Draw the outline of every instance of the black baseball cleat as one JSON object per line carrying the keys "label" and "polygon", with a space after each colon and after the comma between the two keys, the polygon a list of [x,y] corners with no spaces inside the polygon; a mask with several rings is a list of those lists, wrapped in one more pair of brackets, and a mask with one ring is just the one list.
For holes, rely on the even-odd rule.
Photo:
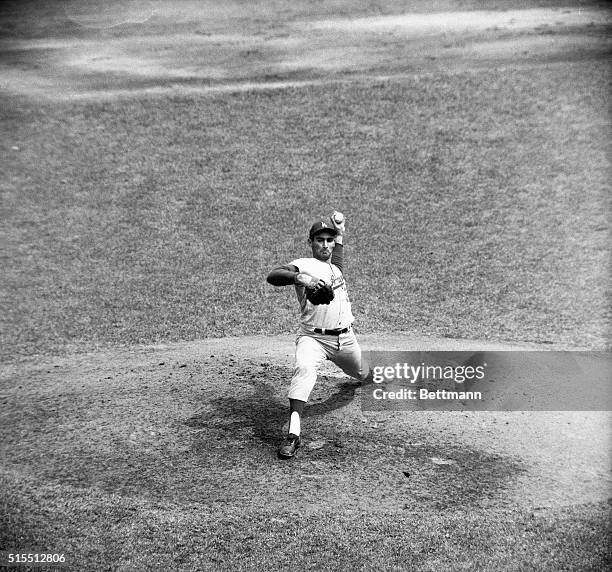
{"label": "black baseball cleat", "polygon": [[300,446],[301,445],[301,441],[300,437],[294,434],[290,433],[283,441],[278,451],[278,456],[285,459],[293,457]]}

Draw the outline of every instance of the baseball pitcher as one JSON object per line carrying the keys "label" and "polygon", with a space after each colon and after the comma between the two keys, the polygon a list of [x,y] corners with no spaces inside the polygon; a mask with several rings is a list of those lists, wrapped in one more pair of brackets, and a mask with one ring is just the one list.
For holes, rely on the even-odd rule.
{"label": "baseball pitcher", "polygon": [[363,382],[368,377],[369,368],[363,357],[352,326],[354,319],[343,273],[344,263],[344,244],[345,220],[341,213],[334,211],[329,219],[316,221],[310,229],[308,243],[312,251],[312,257],[295,259],[289,264],[275,268],[267,276],[268,283],[277,286],[294,285],[301,312],[300,325],[296,340],[296,354],[295,367],[288,394],[290,409],[289,430],[281,445],[278,453],[281,458],[292,458],[301,444],[301,418],[305,405],[316,382],[318,369],[324,360],[329,359],[350,376]]}

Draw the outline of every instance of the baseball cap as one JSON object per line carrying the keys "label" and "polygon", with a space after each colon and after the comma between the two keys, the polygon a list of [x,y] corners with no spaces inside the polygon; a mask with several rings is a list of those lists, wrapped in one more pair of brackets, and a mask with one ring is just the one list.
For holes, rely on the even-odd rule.
{"label": "baseball cap", "polygon": [[323,221],[317,221],[311,226],[309,233],[309,238],[311,239],[317,234],[324,231],[328,232],[334,235],[337,235],[337,230],[331,225]]}

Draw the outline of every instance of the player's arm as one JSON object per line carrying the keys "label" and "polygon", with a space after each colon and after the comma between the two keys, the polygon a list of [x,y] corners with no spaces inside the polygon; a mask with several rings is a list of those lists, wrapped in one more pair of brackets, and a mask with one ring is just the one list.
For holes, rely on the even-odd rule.
{"label": "player's arm", "polygon": [[331,259],[331,263],[335,265],[342,273],[343,271],[344,254],[343,249],[343,243],[338,241],[339,236],[336,236],[336,243],[332,253]]}
{"label": "player's arm", "polygon": [[[343,245],[343,236],[345,229],[345,223],[344,216],[336,211],[334,211],[330,217],[332,223],[337,233],[335,241],[335,246],[332,252],[331,263],[338,267],[342,273],[343,271],[344,256]],[[341,222],[340,223],[336,221],[337,215],[340,215]]]}
{"label": "player's arm", "polygon": [[284,286],[291,285],[296,283],[296,277],[299,271],[297,267],[293,265],[285,265],[277,267],[270,271],[267,277],[267,282],[272,285],[277,286]]}
{"label": "player's arm", "polygon": [[314,288],[320,281],[320,280],[306,273],[303,273],[299,271],[298,267],[291,265],[284,265],[274,269],[267,275],[267,282],[275,286],[300,285],[307,287]]}

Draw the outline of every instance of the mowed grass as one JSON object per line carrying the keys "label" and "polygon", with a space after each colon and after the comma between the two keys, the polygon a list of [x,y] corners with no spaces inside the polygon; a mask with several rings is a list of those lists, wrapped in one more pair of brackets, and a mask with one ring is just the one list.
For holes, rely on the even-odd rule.
{"label": "mowed grass", "polygon": [[610,325],[609,268],[609,66],[603,61],[512,69],[214,95],[158,96],[65,103],[37,102],[2,94],[0,110],[3,133],[2,230],[2,360],[115,345],[293,331],[298,313],[293,291],[267,286],[264,278],[271,267],[308,254],[305,231],[316,217],[337,208],[348,216],[346,273],[360,332],[405,331],[439,336],[563,343],[602,348],[607,345]]}
{"label": "mowed grass", "polygon": [[294,461],[278,461],[275,449],[286,412],[283,384],[291,369],[253,359],[199,356],[179,362],[156,360],[152,357],[113,364],[100,361],[24,371],[19,367],[4,385],[0,448],[4,459],[0,479],[0,546],[7,550],[64,553],[68,570],[300,570],[304,569],[365,570],[602,570],[610,563],[609,505],[605,502],[559,506],[542,499],[541,506],[521,499],[523,487],[542,492],[549,485],[517,456],[493,452],[473,444],[473,432],[462,433],[426,414],[362,415],[359,410],[359,388],[323,375],[305,415],[304,447]]}

